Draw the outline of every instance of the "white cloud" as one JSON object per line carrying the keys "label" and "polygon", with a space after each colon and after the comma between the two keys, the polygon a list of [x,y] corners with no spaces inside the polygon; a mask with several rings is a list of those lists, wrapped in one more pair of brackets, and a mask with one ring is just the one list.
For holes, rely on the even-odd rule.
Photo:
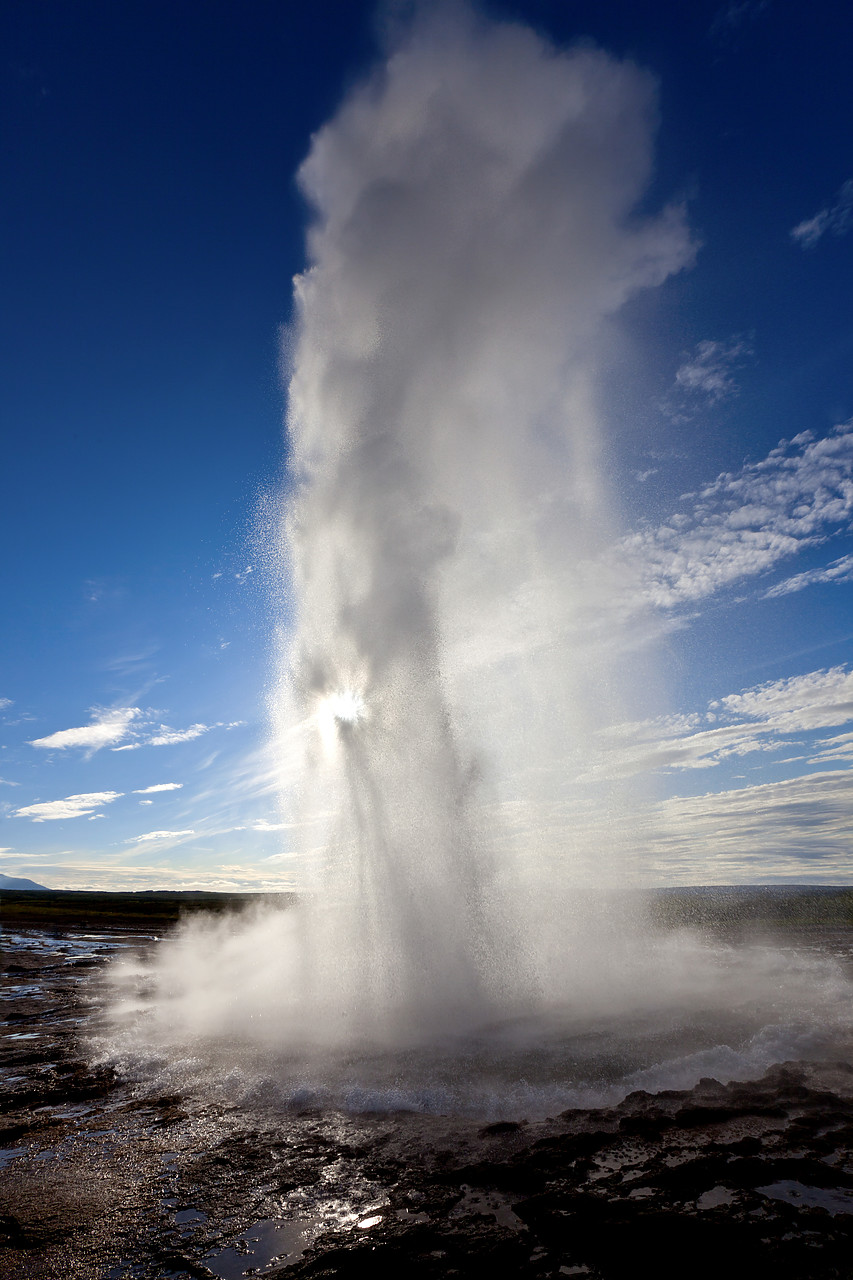
{"label": "white cloud", "polygon": [[656,879],[673,883],[751,883],[779,880],[816,882],[850,880],[850,814],[853,809],[853,771],[828,771],[782,781],[694,797],[670,799],[654,807],[648,831],[649,868]]}
{"label": "white cloud", "polygon": [[844,235],[853,225],[853,179],[849,179],[842,185],[835,203],[824,208],[814,215],[795,226],[790,233],[793,240],[805,249],[813,248],[826,233],[838,236]]}
{"label": "white cloud", "polygon": [[86,749],[90,754],[104,747],[120,741],[129,734],[131,722],[141,714],[138,708],[114,708],[93,712],[95,717],[90,725],[59,731],[42,738],[31,740],[30,745],[44,749],[66,749],[70,747],[80,747]]}
{"label": "white cloud", "polygon": [[149,726],[144,726],[148,732],[144,734],[138,731],[136,741],[111,748],[115,751],[135,750],[145,746],[161,746],[174,745],[194,740],[210,731],[221,728],[230,729],[244,725],[245,721],[228,722],[218,722],[211,724],[196,723],[184,729],[174,729],[162,723],[152,731]]}
{"label": "white cloud", "polygon": [[822,740],[818,742],[809,757],[809,764],[835,764],[845,761],[853,761],[853,733],[846,733]]}
{"label": "white cloud", "polygon": [[712,404],[737,394],[738,388],[732,374],[733,370],[742,366],[746,358],[752,355],[751,345],[742,337],[736,335],[726,342],[709,340],[700,341],[692,355],[678,369],[675,376],[676,384],[682,391],[702,396],[706,401]]}
{"label": "white cloud", "polygon": [[774,732],[789,734],[842,724],[853,719],[853,674],[841,665],[827,670],[819,670],[802,675],[764,684],[740,693],[726,696],[719,701],[727,713],[759,721],[771,726]]}
{"label": "white cloud", "polygon": [[807,571],[794,575],[771,587],[765,594],[765,598],[777,597],[799,591],[813,584],[834,583],[841,583],[853,580],[853,553],[835,560],[825,567]]}
{"label": "white cloud", "polygon": [[218,726],[210,726],[198,723],[183,730],[174,730],[164,725],[160,726],[160,731],[146,740],[144,745],[156,746],[169,745],[192,740],[210,731],[210,729]]}
{"label": "white cloud", "polygon": [[13,787],[21,785],[18,782],[1,778],[0,779],[0,785],[11,786]]}
{"label": "white cloud", "polygon": [[95,809],[113,802],[124,794],[112,791],[104,791],[93,793],[84,793],[49,802],[43,802],[24,807],[15,811],[13,816],[30,818],[35,822],[73,818],[91,815]]}
{"label": "white cloud", "polygon": [[828,436],[816,440],[808,431],[780,444],[761,461],[748,464],[736,473],[724,473],[702,490],[683,496],[683,507],[657,528],[642,530],[624,539],[622,549],[641,588],[642,598],[660,608],[670,609],[701,599],[741,579],[766,572],[804,547],[823,544],[835,527],[849,525],[853,509],[853,419],[835,428]]}
{"label": "white cloud", "polygon": [[151,806],[154,802],[150,800],[143,799],[138,802],[141,806]]}
{"label": "white cloud", "polygon": [[13,704],[13,700],[8,698],[2,697],[4,698],[0,698],[0,710],[5,709]]}
{"label": "white cloud", "polygon": [[186,830],[159,830],[146,833],[129,839],[124,842],[127,844],[137,844],[150,841],[176,840],[195,835],[195,831],[191,829]]}
{"label": "white cloud", "polygon": [[133,794],[144,795],[161,792],[167,792],[183,788],[183,784],[173,782],[169,783],[157,784],[141,789],[133,790]]}
{"label": "white cloud", "polygon": [[[853,672],[839,666],[761,685],[712,701],[703,715],[675,716],[639,723],[618,725],[599,735],[599,750],[590,752],[589,766],[583,777],[598,778],[714,767],[728,758],[781,750],[793,735],[807,734],[823,728],[841,726],[853,721]],[[816,753],[808,756],[812,763],[827,763],[847,757],[849,742],[831,739],[817,745]]]}

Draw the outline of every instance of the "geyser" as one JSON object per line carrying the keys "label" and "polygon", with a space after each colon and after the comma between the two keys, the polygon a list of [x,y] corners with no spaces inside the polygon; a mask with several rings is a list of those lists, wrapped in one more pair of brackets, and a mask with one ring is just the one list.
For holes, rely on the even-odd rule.
{"label": "geyser", "polygon": [[612,534],[611,503],[603,480],[594,393],[605,323],[635,290],[658,284],[689,259],[692,248],[679,210],[644,219],[633,213],[649,178],[655,109],[654,84],[643,71],[588,48],[561,54],[524,27],[488,24],[460,11],[422,21],[317,136],[298,178],[314,214],[308,238],[309,267],[297,282],[288,419],[292,478],[284,530],[286,559],[294,579],[295,617],[287,616],[274,707],[284,757],[299,756],[298,774],[282,779],[291,819],[306,834],[299,874],[311,897],[302,958],[313,1011],[356,1031],[450,1026],[542,991],[544,953],[533,938],[554,920],[536,896],[560,897],[560,881],[598,890],[609,857],[546,831],[573,791],[612,826],[614,793],[579,796],[575,778],[590,734],[624,710],[619,689],[625,646],[611,605],[618,581],[603,582],[589,568]]}
{"label": "geyser", "polygon": [[274,1079],[284,1097],[370,1106],[471,1107],[518,1113],[652,1080],[661,1060],[680,1059],[675,1076],[759,1071],[836,1008],[841,978],[816,963],[776,965],[765,950],[733,955],[642,936],[623,906],[639,812],[624,784],[588,767],[588,745],[600,730],[631,717],[640,664],[625,579],[609,549],[617,532],[595,395],[620,308],[636,291],[656,286],[690,262],[693,250],[681,209],[638,214],[651,173],[655,83],[638,67],[586,46],[561,52],[523,26],[488,23],[459,8],[419,20],[314,139],[298,180],[313,213],[289,346],[289,477],[275,562],[282,599],[278,674],[270,695],[285,821],[299,840],[298,908],[245,921],[191,926],[163,944],[143,975],[152,988],[120,1051],[161,1056],[209,1086],[247,1088],[246,1079]]}

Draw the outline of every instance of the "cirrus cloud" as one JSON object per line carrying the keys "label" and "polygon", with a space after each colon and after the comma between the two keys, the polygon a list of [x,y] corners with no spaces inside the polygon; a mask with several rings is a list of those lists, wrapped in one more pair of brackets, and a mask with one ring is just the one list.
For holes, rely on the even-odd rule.
{"label": "cirrus cloud", "polygon": [[139,708],[125,707],[126,708],[95,709],[92,714],[94,718],[89,725],[58,731],[44,737],[29,741],[30,745],[43,749],[53,749],[64,750],[77,747],[82,748],[89,754],[120,741],[130,733],[130,723],[141,715]]}
{"label": "cirrus cloud", "polygon": [[[841,727],[853,721],[853,671],[837,666],[759,685],[710,702],[705,712],[618,725],[600,733],[600,752],[584,776],[594,778],[712,768],[728,758],[789,748],[797,738],[826,728]],[[798,757],[812,764],[833,762],[849,757],[851,736],[846,734],[817,743]]]}
{"label": "cirrus cloud", "polygon": [[92,815],[95,810],[120,798],[124,794],[114,791],[100,791],[102,792],[83,793],[48,802],[40,802],[14,810],[13,816],[30,818],[34,822],[41,822],[51,820],[61,820]]}
{"label": "cirrus cloud", "polygon": [[853,225],[853,179],[849,179],[842,186],[834,203],[825,207],[793,228],[790,233],[792,239],[804,249],[812,249],[826,233],[842,237]]}
{"label": "cirrus cloud", "polygon": [[125,841],[126,844],[140,844],[146,842],[150,842],[172,840],[179,840],[196,834],[193,829],[186,829],[184,830],[158,830],[142,834],[131,838]]}

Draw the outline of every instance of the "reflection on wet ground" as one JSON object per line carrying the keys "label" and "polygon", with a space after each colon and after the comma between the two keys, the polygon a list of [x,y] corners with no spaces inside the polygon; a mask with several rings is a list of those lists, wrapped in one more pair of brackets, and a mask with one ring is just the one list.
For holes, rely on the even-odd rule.
{"label": "reflection on wet ground", "polygon": [[[156,1094],[85,1059],[79,1036],[99,1013],[103,961],[123,950],[156,945],[151,934],[20,931],[3,934],[5,1028],[0,1125],[0,1275],[5,1280],[149,1280],[260,1275],[288,1280],[327,1277],[480,1277],[635,1276],[640,1258],[653,1258],[656,1277],[772,1275],[786,1280],[848,1276],[853,1238],[853,1070],[848,1063],[790,1064],[752,1082],[724,1085],[707,1078],[690,1090],[637,1091],[616,1105],[573,1109],[549,1119],[484,1124],[478,1119],[406,1114],[345,1115],[332,1111],[291,1112],[206,1098],[202,1091]],[[808,942],[850,950],[850,937],[836,934]]]}

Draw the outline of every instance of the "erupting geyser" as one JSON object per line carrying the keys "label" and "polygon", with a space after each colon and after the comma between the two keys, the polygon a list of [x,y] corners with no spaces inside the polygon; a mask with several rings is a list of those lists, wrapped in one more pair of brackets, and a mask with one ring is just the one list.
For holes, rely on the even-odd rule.
{"label": "erupting geyser", "polygon": [[[638,214],[650,176],[656,104],[651,76],[590,47],[560,51],[523,26],[488,23],[459,8],[421,19],[316,136],[298,178],[313,214],[289,347],[289,479],[277,560],[283,588],[278,676],[271,694],[285,818],[299,840],[298,907],[241,924],[188,928],[161,948],[150,973],[156,996],[130,1037],[133,1052],[191,1041],[191,1074],[198,1076],[201,1037],[218,1065],[211,1079],[258,1070],[292,1098],[320,1097],[358,1105],[479,1106],[487,1093],[504,1113],[571,1098],[640,1072],[669,1055],[699,1051],[695,1028],[678,1040],[679,1012],[691,1006],[733,1018],[747,1002],[756,1006],[723,1044],[731,1070],[760,1069],[785,1052],[763,1026],[779,1022],[779,978],[764,954],[736,965],[690,948],[642,938],[620,907],[637,822],[626,786],[589,767],[589,742],[632,714],[639,671],[636,596],[609,550],[617,533],[595,398],[617,314],[628,298],[686,266],[694,253],[681,208]],[[789,966],[783,983],[792,1019],[821,1006],[809,966]],[[683,1083],[715,1069],[707,1057],[683,1069]]]}
{"label": "erupting geyser", "polygon": [[[649,177],[656,95],[647,74],[590,49],[561,54],[524,27],[485,24],[459,11],[421,23],[315,138],[299,180],[315,214],[308,238],[310,265],[298,282],[289,407],[292,479],[284,538],[295,584],[296,634],[285,639],[274,705],[282,743],[300,739],[299,798],[290,816],[307,834],[301,873],[314,895],[304,942],[310,1004],[363,1031],[409,1021],[443,1027],[541,990],[543,956],[525,926],[541,912],[536,893],[560,896],[559,876],[587,889],[608,872],[602,850],[571,849],[572,833],[543,832],[574,789],[588,736],[618,713],[622,646],[611,596],[620,586],[590,569],[612,532],[611,505],[601,474],[594,391],[604,323],[636,289],[660,283],[692,253],[680,211],[642,219],[632,213]],[[594,798],[605,824],[614,796]],[[543,842],[558,841],[544,867]]]}

